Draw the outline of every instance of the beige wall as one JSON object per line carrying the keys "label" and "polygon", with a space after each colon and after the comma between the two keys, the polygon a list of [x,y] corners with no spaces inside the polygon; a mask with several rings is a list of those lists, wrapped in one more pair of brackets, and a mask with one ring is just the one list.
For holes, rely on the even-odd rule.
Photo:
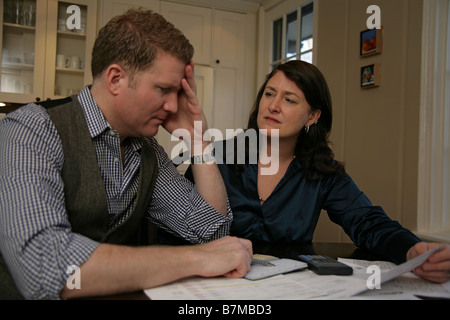
{"label": "beige wall", "polygon": [[[345,162],[348,172],[375,205],[381,205],[391,217],[412,230],[416,229],[417,210],[418,150],[420,86],[421,50],[422,0],[320,0],[315,8],[319,17],[315,46],[317,53],[316,65],[321,69],[328,81],[333,98],[334,116],[333,130],[331,138],[336,158]],[[383,30],[383,53],[363,58],[359,56],[359,40],[360,32],[366,29],[366,21],[369,16],[366,12],[367,7],[374,4],[381,8],[381,19]],[[329,221],[325,213],[321,218],[314,241],[348,241],[348,237],[337,227]],[[360,89],[360,67],[378,62],[381,66],[381,87],[368,89]]]}

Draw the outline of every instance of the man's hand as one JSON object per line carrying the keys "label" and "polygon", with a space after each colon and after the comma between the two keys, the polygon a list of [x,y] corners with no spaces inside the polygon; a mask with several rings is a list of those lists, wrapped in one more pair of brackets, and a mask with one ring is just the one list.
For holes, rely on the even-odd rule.
{"label": "man's hand", "polygon": [[[443,249],[431,255],[426,262],[425,262],[420,266],[414,269],[414,273],[423,278],[433,282],[439,283],[443,283],[450,280],[450,245],[446,244]],[[441,243],[433,243],[419,242],[410,249],[407,254],[407,260],[412,259],[434,248],[441,245]]]}
{"label": "man's hand", "polygon": [[205,244],[182,246],[152,246],[134,247],[105,244],[100,244],[90,257],[79,269],[82,276],[81,290],[72,290],[65,286],[60,294],[63,299],[87,296],[101,296],[147,289],[166,284],[187,277],[195,275],[206,277],[223,276],[236,278],[244,276],[250,269],[252,253],[252,243],[248,240],[228,236]]}
{"label": "man's hand", "polygon": [[[193,141],[196,134],[201,140],[207,128],[206,120],[196,95],[196,85],[194,75],[194,64],[192,62],[186,66],[185,70],[186,78],[181,80],[181,85],[182,89],[179,94],[178,103],[178,111],[174,114],[170,114],[163,126],[168,132],[173,133],[177,129],[184,129],[188,131],[191,137],[183,137],[179,136],[179,138],[189,138]],[[194,126],[195,122],[201,122],[201,130],[194,133]]]}
{"label": "man's hand", "polygon": [[205,277],[212,277],[222,275],[232,278],[237,278],[245,276],[250,269],[252,254],[252,244],[249,240],[228,236],[212,242],[194,247],[197,252],[199,259],[197,275]]}

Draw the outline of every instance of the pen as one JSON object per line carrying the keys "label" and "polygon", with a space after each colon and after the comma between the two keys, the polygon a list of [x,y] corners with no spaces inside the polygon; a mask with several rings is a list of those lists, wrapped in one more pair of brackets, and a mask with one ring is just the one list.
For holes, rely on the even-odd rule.
{"label": "pen", "polygon": [[257,264],[267,266],[276,266],[273,264],[269,261],[265,260],[261,260],[253,258],[252,259],[251,265],[252,264]]}

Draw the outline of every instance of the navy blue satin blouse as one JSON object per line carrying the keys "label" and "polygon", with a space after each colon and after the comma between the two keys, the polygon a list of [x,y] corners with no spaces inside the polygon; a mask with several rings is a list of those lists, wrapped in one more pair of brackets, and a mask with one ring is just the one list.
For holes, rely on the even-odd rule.
{"label": "navy blue satin blouse", "polygon": [[342,177],[336,175],[317,181],[309,181],[302,174],[300,162],[294,159],[281,180],[268,199],[261,206],[257,191],[257,164],[244,164],[242,172],[233,165],[227,164],[218,164],[225,183],[232,211],[234,216],[231,231],[232,235],[258,242],[273,243],[307,243],[312,241],[315,228],[322,209],[326,210],[331,220],[341,226],[358,247],[367,249],[384,258],[397,263],[405,261],[407,250],[421,240],[397,222],[390,219],[381,207],[373,205],[363,192],[362,193],[349,175]]}

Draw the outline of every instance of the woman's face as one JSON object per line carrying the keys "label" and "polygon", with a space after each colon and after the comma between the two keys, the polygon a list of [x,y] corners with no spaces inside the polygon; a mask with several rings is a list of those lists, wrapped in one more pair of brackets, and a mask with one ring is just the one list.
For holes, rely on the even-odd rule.
{"label": "woman's face", "polygon": [[293,81],[287,78],[283,72],[279,71],[268,81],[259,105],[257,124],[260,130],[266,129],[269,136],[276,133],[271,131],[277,128],[280,141],[287,140],[291,140],[296,141],[301,132],[306,126],[310,126],[316,122],[320,116],[320,110],[312,110],[303,93]]}

